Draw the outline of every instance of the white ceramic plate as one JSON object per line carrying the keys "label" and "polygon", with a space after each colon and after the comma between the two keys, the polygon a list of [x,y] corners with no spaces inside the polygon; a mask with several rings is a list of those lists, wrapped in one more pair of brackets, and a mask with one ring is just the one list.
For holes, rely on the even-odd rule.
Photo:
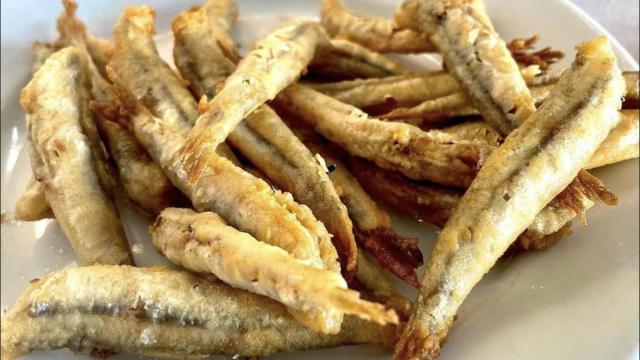
{"label": "white ceramic plate", "polygon": [[[574,225],[574,234],[546,251],[521,255],[498,264],[475,289],[461,309],[442,355],[441,360],[464,359],[630,359],[638,357],[638,161],[632,160],[593,171],[620,197],[620,205],[612,208],[599,206],[588,213],[589,228]],[[62,7],[55,1],[26,0],[6,2],[2,0],[2,73],[1,124],[2,128],[1,169],[2,211],[11,214],[15,201],[24,188],[31,173],[25,141],[24,114],[18,103],[19,91],[29,80],[31,61],[31,43],[35,40],[51,40],[55,38],[54,20]],[[487,6],[496,28],[505,39],[539,34],[542,44],[565,51],[568,56],[559,66],[567,66],[573,57],[573,45],[607,32],[570,3],[558,0],[522,0],[517,2],[489,0]],[[76,258],[55,221],[45,220],[33,223],[10,223],[2,225],[1,257],[2,309],[9,307],[31,279],[55,269],[76,264]],[[236,27],[236,38],[243,49],[287,17],[317,18],[319,1],[282,0],[278,1],[239,0],[241,17]],[[144,266],[167,262],[156,253],[146,232],[148,223],[123,203],[121,214],[138,264]],[[91,33],[107,36],[124,5],[132,0],[82,1],[78,15],[88,23]],[[274,359],[314,359],[389,358],[389,352],[365,346],[352,346],[328,350],[278,355]],[[143,1],[156,7],[159,42],[163,54],[170,55],[170,36],[164,37],[174,16],[196,1]],[[399,233],[420,238],[423,251],[427,255],[435,239],[435,228],[406,218],[394,216],[394,224]],[[353,0],[345,2],[360,12],[389,17],[400,1],[387,0]],[[638,69],[638,64],[614,41],[614,46],[622,69]],[[27,359],[54,359],[85,358],[63,351],[30,355]],[[406,61],[414,66],[423,68],[434,62],[424,56],[412,56]],[[400,284],[401,289],[413,298],[416,292]],[[112,359],[133,359],[137,357],[118,355]]]}

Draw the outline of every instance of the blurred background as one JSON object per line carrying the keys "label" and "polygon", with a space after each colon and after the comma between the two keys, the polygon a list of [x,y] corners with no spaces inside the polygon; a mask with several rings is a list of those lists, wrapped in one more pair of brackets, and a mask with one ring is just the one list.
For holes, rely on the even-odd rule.
{"label": "blurred background", "polygon": [[638,62],[639,59],[639,34],[640,30],[639,21],[639,7],[640,1],[636,0],[570,0],[575,4],[596,20],[614,36],[631,54]]}

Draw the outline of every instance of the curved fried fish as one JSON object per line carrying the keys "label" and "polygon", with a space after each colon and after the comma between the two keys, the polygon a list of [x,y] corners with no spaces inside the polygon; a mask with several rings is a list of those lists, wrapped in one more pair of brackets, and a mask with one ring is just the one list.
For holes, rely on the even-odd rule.
{"label": "curved fried fish", "polygon": [[327,46],[322,46],[316,50],[316,54],[309,66],[309,73],[319,75],[324,79],[343,80],[347,79],[370,78],[377,78],[410,73],[408,69],[399,63],[381,54],[372,51],[356,43],[343,39],[331,39]]}
{"label": "curved fried fish", "polygon": [[184,272],[172,271],[161,267],[147,268],[102,265],[58,270],[34,281],[2,319],[2,347],[3,359],[12,360],[33,351],[58,349],[67,347],[79,352],[104,353],[122,352],[157,358],[176,359],[203,359],[215,354],[250,356],[264,356],[280,352],[333,347],[345,344],[368,344],[390,348],[397,338],[395,326],[382,326],[350,316],[346,317],[340,333],[331,335],[319,333],[300,324],[289,315],[284,306],[270,299]]}
{"label": "curved fried fish", "polygon": [[294,84],[278,95],[277,102],[286,109],[314,127],[321,135],[338,144],[350,153],[373,161],[381,167],[399,171],[410,178],[430,180],[442,184],[466,188],[474,177],[477,170],[490,149],[486,144],[469,141],[459,141],[445,134],[425,132],[411,125],[400,123],[378,121],[356,108],[325,95],[305,86]]}
{"label": "curved fried fish", "polygon": [[[342,314],[350,314],[382,324],[397,323],[397,315],[392,311],[387,311],[380,305],[361,300],[357,292],[348,289],[345,280],[337,273],[311,267],[296,259],[280,248],[257,241],[248,234],[239,231],[227,225],[218,215],[208,212],[198,213],[188,209],[169,208],[163,211],[150,229],[156,248],[171,261],[183,266],[192,271],[203,273],[212,273],[226,283],[258,294],[267,296],[284,304],[292,310],[292,315],[302,323],[317,331],[325,333],[337,333],[340,329],[331,323],[322,323],[322,319],[342,319]],[[264,259],[261,261],[245,261],[248,259]]]}
{"label": "curved fried fish", "polygon": [[322,5],[320,19],[322,25],[332,37],[341,38],[356,42],[376,52],[386,52],[409,53],[430,52],[436,49],[425,34],[411,29],[402,29],[392,20],[357,15],[349,10],[338,0],[323,0]]}
{"label": "curved fried fish", "polygon": [[[196,97],[200,98],[205,95],[212,99],[216,92],[216,86],[224,81],[236,69],[236,63],[229,58],[222,43],[227,42],[229,37],[228,32],[236,16],[231,17],[226,21],[215,15],[211,16],[206,10],[210,8],[216,8],[216,4],[226,4],[230,7],[235,7],[235,3],[231,0],[225,1],[208,0],[202,8],[192,8],[185,12],[180,13],[172,22],[172,26],[175,42],[173,53],[175,63],[182,77],[189,82],[189,87]],[[231,46],[235,50],[232,39]],[[223,14],[231,11],[222,11]],[[219,25],[221,23],[226,26]]]}
{"label": "curved fried fish", "polygon": [[624,91],[624,81],[616,63],[616,59],[605,36],[578,46],[578,55],[571,68],[562,75],[557,85],[538,111],[506,138],[502,146],[491,154],[440,234],[429,261],[415,309],[395,350],[395,359],[433,359],[439,354],[442,341],[446,336],[458,308],[469,292],[515,239],[534,219],[541,210],[572,181],[619,119],[616,114],[621,105],[620,99]]}
{"label": "curved fried fish", "polygon": [[[349,282],[356,271],[356,256],[357,250],[351,222],[345,209],[326,174],[309,151],[288,128],[273,110],[264,104],[251,114],[232,131],[227,140],[246,158],[280,188],[293,194],[296,200],[303,204],[307,205],[333,236],[332,241],[338,252],[342,273]],[[208,0],[201,9],[193,9],[178,16],[173,23],[176,45],[174,52],[178,69],[183,76],[190,81],[190,88],[197,97],[207,96],[212,99],[215,95],[217,85],[233,72],[235,65],[220,47],[218,36],[228,36],[226,30],[218,27],[219,20],[207,14],[206,9],[220,3],[230,5],[230,1]]]}
{"label": "curved fried fish", "polygon": [[[423,31],[429,34],[432,41],[439,49],[446,67],[459,82],[475,106],[490,125],[504,137],[525,121],[535,110],[535,101],[526,84],[518,65],[510,54],[504,42],[495,31],[485,11],[483,2],[479,0],[420,0],[418,4],[417,17]],[[600,201],[610,205],[617,203],[617,198],[601,186],[601,182],[582,169],[574,181],[547,206],[555,209],[559,208],[566,214],[575,213],[582,216],[586,209],[581,205],[595,201]]]}
{"label": "curved fried fish", "polygon": [[80,49],[69,47],[50,56],[21,93],[21,103],[26,112],[29,125],[29,134],[33,149],[32,158],[35,178],[44,185],[46,198],[69,241],[83,263],[90,264],[96,263],[131,264],[133,260],[117,211],[110,197],[103,189],[96,170],[95,158],[82,124],[89,122],[86,118],[90,117],[88,106],[91,83],[89,76],[88,59]]}

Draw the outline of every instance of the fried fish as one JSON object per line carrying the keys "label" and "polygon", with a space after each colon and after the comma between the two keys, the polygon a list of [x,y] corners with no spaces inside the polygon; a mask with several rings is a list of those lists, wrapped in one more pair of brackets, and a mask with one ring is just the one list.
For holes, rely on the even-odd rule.
{"label": "fried fish", "polygon": [[267,356],[273,353],[333,347],[346,344],[366,344],[391,348],[397,338],[395,325],[382,326],[347,315],[340,333],[329,335],[316,332],[300,324],[289,315],[284,306],[267,298],[184,272],[172,271],[161,267],[145,268],[122,266],[95,265],[87,267],[61,269],[33,282],[2,319],[2,359],[11,360],[34,351],[46,351],[64,348],[95,354],[133,353],[143,356],[171,359],[203,359],[215,354],[249,356]]}
{"label": "fried fish", "polygon": [[578,46],[578,55],[571,68],[563,74],[549,97],[533,115],[507,137],[502,145],[490,155],[474,181],[461,200],[441,233],[430,257],[414,311],[395,350],[395,359],[432,359],[437,356],[459,306],[475,285],[523,230],[532,223],[536,215],[573,180],[620,118],[616,114],[621,105],[620,99],[624,91],[624,81],[606,37],[601,37]]}

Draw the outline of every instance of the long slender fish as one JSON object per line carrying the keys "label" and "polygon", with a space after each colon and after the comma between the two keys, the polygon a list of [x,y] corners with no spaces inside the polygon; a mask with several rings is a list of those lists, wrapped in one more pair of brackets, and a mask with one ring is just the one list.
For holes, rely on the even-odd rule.
{"label": "long slender fish", "polygon": [[82,124],[91,121],[83,118],[91,117],[88,107],[91,84],[87,58],[83,51],[70,47],[51,55],[21,92],[21,103],[27,114],[32,151],[32,166],[35,178],[44,185],[46,198],[69,241],[83,263],[132,264],[133,260],[115,205],[103,188],[96,170],[95,158]]}
{"label": "long slender fish", "polygon": [[126,266],[95,266],[62,269],[49,274],[38,280],[34,280],[2,319],[2,360],[12,360],[34,351],[47,351],[64,348],[95,354],[131,353],[154,358],[178,359],[203,359],[213,355],[267,356],[274,353],[333,347],[346,344],[367,344],[391,348],[397,338],[395,325],[382,326],[347,315],[340,333],[331,335],[319,333],[300,324],[288,314],[284,306],[270,299],[184,272],[172,271],[161,267],[141,268]]}
{"label": "long slender fish", "polygon": [[614,55],[605,36],[577,46],[578,54],[571,68],[563,74],[549,97],[533,115],[507,137],[503,145],[491,154],[440,234],[428,263],[414,311],[395,350],[395,359],[432,359],[437,356],[458,308],[475,285],[516,238],[534,219],[541,210],[572,181],[606,137],[607,133],[619,122],[620,117],[616,116],[625,85]]}
{"label": "long slender fish", "polygon": [[[159,167],[149,156],[130,131],[119,124],[127,123],[126,119],[107,119],[96,112],[94,118],[97,125],[97,129],[118,169],[122,186],[129,198],[145,212],[150,215],[155,215],[178,199],[179,194]],[[85,50],[90,60],[89,65],[92,77],[92,99],[111,107],[115,106],[115,96],[110,84],[103,76],[107,69],[101,68],[108,57],[106,45],[100,41],[87,35],[85,26],[76,16],[77,5],[69,0],[64,0],[64,13],[58,18],[58,31],[60,32],[59,45],[73,45],[81,49]]]}
{"label": "long slender fish", "polygon": [[357,108],[339,101],[302,85],[294,84],[278,95],[277,103],[312,126],[326,138],[338,144],[353,155],[369,159],[384,168],[399,171],[410,178],[431,180],[442,184],[460,187],[468,186],[489,150],[486,144],[463,140],[459,141],[445,134],[425,132],[409,124],[382,121],[372,118]]}
{"label": "long slender fish", "polygon": [[338,0],[323,0],[321,10],[320,20],[322,25],[332,37],[343,38],[360,44],[374,51],[381,52],[389,52],[410,53],[435,51],[435,48],[426,35],[421,32],[410,29],[400,29],[394,21],[373,17],[360,16],[350,11]]}
{"label": "long slender fish", "polygon": [[[350,314],[382,324],[398,322],[397,315],[391,310],[387,311],[380,305],[361,300],[358,293],[348,289],[345,280],[337,273],[311,267],[292,257],[285,251],[277,247],[256,241],[249,234],[243,233],[229,226],[216,214],[209,212],[198,213],[189,209],[168,208],[161,213],[150,230],[156,248],[170,260],[192,271],[203,273],[212,273],[226,283],[276,300],[288,306],[292,313],[298,320],[316,330],[325,333],[336,333],[340,330],[331,324],[319,327],[315,325],[327,318],[342,319],[342,314]],[[317,316],[320,320],[308,321],[309,314]]]}
{"label": "long slender fish", "polygon": [[[227,140],[246,158],[280,188],[291,193],[297,201],[310,207],[314,215],[322,222],[333,236],[332,241],[338,252],[344,277],[349,281],[355,273],[357,249],[352,230],[352,225],[345,207],[341,202],[324,170],[309,151],[288,128],[273,110],[264,104],[251,114],[232,131]],[[175,41],[174,55],[178,69],[184,78],[188,80],[192,91],[198,97],[206,96],[212,99],[216,93],[216,86],[234,71],[235,65],[220,45],[228,35],[232,19],[225,20],[224,15],[233,11],[219,11],[213,15],[209,8],[225,9],[235,7],[233,1],[208,0],[200,9],[193,8],[180,14],[173,22]],[[222,28],[219,23],[229,25]]]}

